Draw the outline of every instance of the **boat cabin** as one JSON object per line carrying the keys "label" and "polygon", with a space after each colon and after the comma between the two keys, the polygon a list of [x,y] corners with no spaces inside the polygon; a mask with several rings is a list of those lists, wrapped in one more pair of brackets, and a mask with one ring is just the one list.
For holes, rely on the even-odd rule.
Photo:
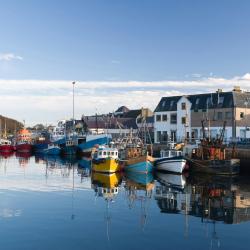
{"label": "boat cabin", "polygon": [[161,150],[160,152],[161,158],[167,158],[178,157],[182,156],[182,151],[178,150]]}
{"label": "boat cabin", "polygon": [[118,159],[118,150],[114,148],[99,148],[94,154],[94,159],[100,159],[109,158]]}
{"label": "boat cabin", "polygon": [[0,145],[11,145],[11,141],[10,140],[2,139],[0,141]]}

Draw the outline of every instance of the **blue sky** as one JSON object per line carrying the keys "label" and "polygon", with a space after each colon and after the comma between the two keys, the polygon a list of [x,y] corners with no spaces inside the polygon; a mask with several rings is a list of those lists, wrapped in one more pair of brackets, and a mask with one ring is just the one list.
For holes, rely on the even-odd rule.
{"label": "blue sky", "polygon": [[[65,83],[75,80],[79,82],[91,82],[95,87],[101,82],[110,82],[113,87],[102,93],[105,97],[109,94],[109,98],[117,97],[117,93],[129,97],[130,91],[158,91],[157,99],[153,100],[151,105],[152,110],[162,95],[181,93],[177,86],[179,81],[188,81],[207,82],[208,78],[219,79],[220,87],[232,87],[224,82],[231,79],[232,85],[236,83],[234,79],[245,78],[250,70],[250,14],[250,1],[244,0],[233,1],[229,0],[190,1],[166,0],[128,0],[124,1],[114,0],[50,1],[46,0],[0,1],[0,81],[6,84],[8,79],[23,83],[32,81],[40,86],[45,84],[47,88],[42,91],[36,88],[23,91],[21,83],[17,89],[5,88],[0,88],[1,95],[9,100],[13,100],[14,96],[21,102],[21,96],[30,97],[38,96],[42,98],[53,95],[70,98],[70,92],[63,87],[58,90],[55,81],[61,81]],[[58,104],[58,117],[51,116],[48,109],[41,111],[49,122],[68,113],[70,109],[66,109],[64,114]],[[145,89],[144,85],[126,88],[126,82],[130,81],[142,82],[152,82],[150,88]],[[154,87],[153,82],[172,81],[171,88]],[[20,118],[19,113],[13,109],[8,110],[4,109],[0,113]],[[33,110],[29,109],[27,115],[30,122],[39,121]],[[124,88],[115,88],[113,82],[124,82]],[[109,105],[114,109],[122,103],[111,101]],[[94,109],[105,111],[103,105],[96,103]],[[83,112],[93,112],[89,105],[86,110],[79,110],[79,114]],[[99,87],[97,91],[92,89],[92,95],[99,93],[102,97]],[[90,97],[87,86],[85,96]],[[244,82],[244,87],[248,88],[248,83]],[[150,105],[142,99],[142,104]],[[135,108],[136,104],[130,107]]]}

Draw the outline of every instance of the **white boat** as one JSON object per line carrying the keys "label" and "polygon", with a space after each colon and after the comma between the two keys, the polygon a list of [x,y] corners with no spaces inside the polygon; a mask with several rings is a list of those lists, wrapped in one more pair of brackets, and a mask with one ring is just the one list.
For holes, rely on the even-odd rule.
{"label": "white boat", "polygon": [[154,161],[157,170],[159,170],[171,172],[181,174],[184,170],[186,166],[186,160],[183,156],[182,151],[170,149],[171,150],[161,150],[160,155],[161,153],[161,157],[155,160],[155,163]]}

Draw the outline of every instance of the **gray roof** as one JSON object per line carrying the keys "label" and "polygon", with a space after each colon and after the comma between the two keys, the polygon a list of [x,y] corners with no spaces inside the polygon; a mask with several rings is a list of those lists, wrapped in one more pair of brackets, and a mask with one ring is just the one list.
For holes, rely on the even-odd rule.
{"label": "gray roof", "polygon": [[[250,108],[250,92],[230,91],[232,92],[219,92],[200,94],[188,95],[184,96],[191,102],[192,106],[191,105],[191,110],[206,109],[226,108],[239,107],[245,108],[246,106],[246,101],[248,104],[248,108]],[[173,96],[169,97],[164,97],[161,99],[154,112],[171,111],[176,111],[177,109],[177,104],[180,99],[183,96]]]}
{"label": "gray roof", "polygon": [[162,97],[162,98],[160,102],[157,106],[154,112],[171,111],[176,111],[177,109],[177,103],[182,96],[172,96],[170,97]]}

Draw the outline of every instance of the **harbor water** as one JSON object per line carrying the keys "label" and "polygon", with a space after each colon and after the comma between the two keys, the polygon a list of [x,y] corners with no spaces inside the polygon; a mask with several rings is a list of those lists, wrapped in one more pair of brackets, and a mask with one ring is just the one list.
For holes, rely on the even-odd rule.
{"label": "harbor water", "polygon": [[229,250],[242,249],[249,249],[250,243],[250,183],[244,175],[232,178],[211,177],[202,175],[191,176],[175,175],[163,173],[136,174],[132,173],[105,175],[106,174],[91,173],[91,165],[88,159],[64,158],[56,157],[32,156],[25,154],[0,155],[0,190],[1,194],[0,211],[0,243],[1,249],[61,249],[145,249],[225,249]]}

